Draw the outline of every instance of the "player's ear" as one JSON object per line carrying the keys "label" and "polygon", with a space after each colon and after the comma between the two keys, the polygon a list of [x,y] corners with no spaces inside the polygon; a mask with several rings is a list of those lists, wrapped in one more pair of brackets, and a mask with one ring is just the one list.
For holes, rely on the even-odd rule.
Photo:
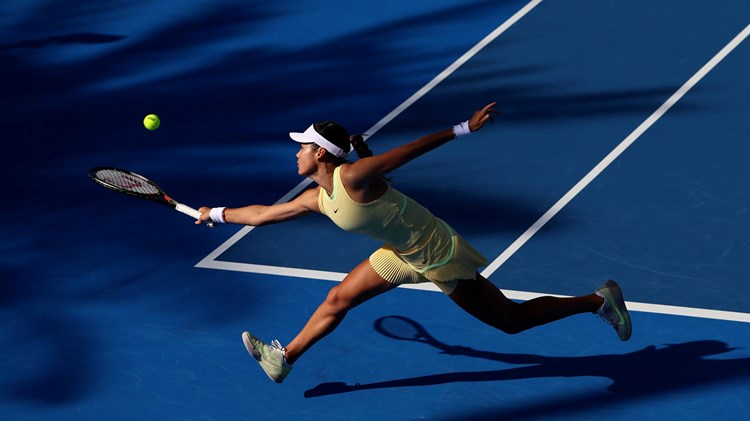
{"label": "player's ear", "polygon": [[321,161],[322,161],[327,152],[323,147],[319,147],[316,151],[316,160]]}

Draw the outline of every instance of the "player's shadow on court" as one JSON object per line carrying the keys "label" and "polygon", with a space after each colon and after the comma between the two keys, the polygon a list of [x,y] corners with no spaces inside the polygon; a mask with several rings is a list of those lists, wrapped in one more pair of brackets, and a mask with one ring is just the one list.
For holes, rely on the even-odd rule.
{"label": "player's shadow on court", "polygon": [[323,383],[305,392],[305,398],[373,389],[424,386],[463,382],[485,382],[554,377],[607,377],[613,382],[606,390],[575,396],[563,396],[558,400],[547,402],[537,401],[533,407],[503,408],[491,413],[481,412],[463,419],[517,419],[526,416],[552,415],[574,410],[579,411],[589,405],[601,405],[605,402],[614,403],[646,395],[651,396],[697,386],[750,378],[750,358],[722,359],[706,359],[705,357],[724,354],[735,349],[720,341],[710,340],[671,344],[662,347],[650,346],[632,353],[576,357],[554,357],[524,354],[510,354],[478,350],[469,347],[450,345],[439,341],[426,332],[422,326],[410,319],[399,316],[386,316],[375,321],[375,329],[385,336],[396,339],[417,341],[433,347],[443,354],[479,358],[509,364],[518,364],[517,368],[475,372],[456,372],[414,377],[364,384],[349,385],[342,382]]}

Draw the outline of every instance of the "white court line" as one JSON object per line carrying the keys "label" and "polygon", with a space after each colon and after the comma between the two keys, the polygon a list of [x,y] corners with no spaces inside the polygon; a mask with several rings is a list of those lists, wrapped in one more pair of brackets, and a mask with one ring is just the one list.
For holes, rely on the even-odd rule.
{"label": "white court line", "polygon": [[657,121],[692,88],[746,38],[750,33],[750,24],[731,41],[696,73],[650,116],[640,125],[559,200],[483,271],[481,275],[488,277],[492,274],[548,222],[592,181],[599,175],[646,131]]}
{"label": "white court line", "polygon": [[437,76],[390,113],[384,117],[370,129],[366,133],[366,137],[374,134],[440,83],[504,32],[542,2],[542,0],[533,0],[526,5],[464,54]]}
{"label": "white court line", "polygon": [[[592,181],[657,121],[692,88],[733,50],[750,35],[750,25],[748,25],[730,42],[695,74],[663,104],[572,188],[484,270],[481,275],[488,277],[493,273]],[[325,280],[341,281],[347,273],[331,272],[262,265],[217,261],[217,257],[251,231],[255,227],[244,227],[224,243],[198,263],[196,267]],[[456,70],[469,59],[539,4],[543,0],[533,0],[426,85],[367,131],[365,136],[371,136],[387,124]],[[628,302],[628,308],[634,311],[638,311],[750,323],[750,314],[744,313],[633,302]],[[520,291],[502,290],[508,298],[516,300],[526,300],[542,296],[562,296],[550,294],[540,294]],[[311,180],[305,179],[275,203],[282,203],[288,201],[310,184]],[[441,291],[432,284],[402,285],[405,288],[433,291]]]}
{"label": "white court line", "polygon": [[[229,262],[213,261],[199,267],[263,274],[340,282],[348,273],[332,272],[272,266]],[[750,323],[750,314],[745,313],[666,305],[662,305],[627,301],[626,305],[630,311],[634,311],[711,319]],[[565,297],[570,296],[542,293],[537,293],[502,289],[503,294],[510,299],[524,301],[544,296]],[[421,284],[403,284],[399,288],[411,289],[435,292],[443,292],[432,283],[423,283]]]}
{"label": "white court line", "polygon": [[[668,305],[664,305],[625,301],[629,311],[633,311],[653,313],[682,316],[702,318],[750,323],[750,314],[745,313],[706,309]],[[502,289],[503,293],[510,299],[525,301],[544,296],[551,296],[564,298],[568,296],[507,290]]]}

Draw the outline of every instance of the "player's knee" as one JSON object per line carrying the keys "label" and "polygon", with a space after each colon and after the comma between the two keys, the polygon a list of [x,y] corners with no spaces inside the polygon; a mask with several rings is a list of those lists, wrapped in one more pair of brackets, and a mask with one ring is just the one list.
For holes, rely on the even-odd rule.
{"label": "player's knee", "polygon": [[351,300],[348,299],[345,294],[343,294],[339,285],[338,285],[331,288],[326,298],[325,302],[333,311],[338,312],[347,311],[351,304]]}
{"label": "player's knee", "polygon": [[513,303],[510,307],[505,309],[505,311],[496,314],[496,319],[493,324],[498,329],[507,334],[511,334],[511,335],[520,333],[527,329],[519,313],[517,304]]}

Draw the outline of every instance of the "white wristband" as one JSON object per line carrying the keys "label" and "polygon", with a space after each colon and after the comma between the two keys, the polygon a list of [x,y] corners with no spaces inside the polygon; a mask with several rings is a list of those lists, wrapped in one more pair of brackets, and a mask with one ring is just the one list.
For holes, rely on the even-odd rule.
{"label": "white wristband", "polygon": [[218,223],[226,223],[226,222],[223,215],[224,211],[227,208],[223,207],[215,207],[217,208],[212,208],[210,211],[210,218],[213,222]]}
{"label": "white wristband", "polygon": [[467,135],[471,133],[468,120],[467,120],[453,127],[453,131],[455,135],[456,138]]}

